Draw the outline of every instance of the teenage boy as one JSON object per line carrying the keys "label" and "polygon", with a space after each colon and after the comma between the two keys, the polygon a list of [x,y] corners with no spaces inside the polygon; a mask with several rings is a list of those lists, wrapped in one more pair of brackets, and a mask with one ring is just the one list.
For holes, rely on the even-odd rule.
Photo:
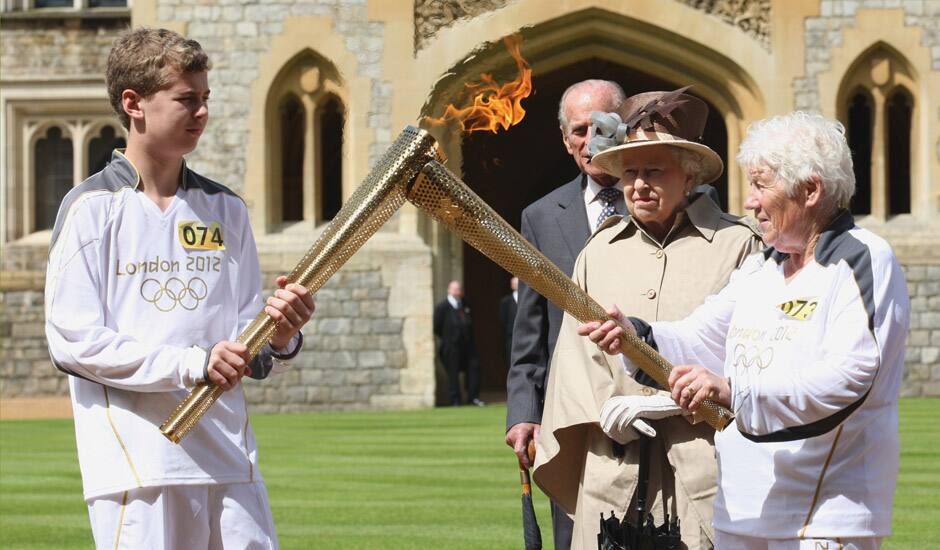
{"label": "teenage boy", "polygon": [[[194,150],[208,120],[208,57],[199,44],[168,30],[136,29],[119,36],[108,58],[106,80],[110,102],[128,133],[126,151],[114,151],[110,164],[71,191],[61,204],[52,236],[46,286],[46,332],[53,364],[69,374],[80,468],[97,548],[272,548],[278,547],[266,491],[257,468],[257,451],[240,382],[243,374],[259,379],[282,369],[303,345],[300,330],[316,307],[311,293],[279,276],[275,295],[263,302],[258,258],[245,204],[230,190],[188,169],[182,156]],[[157,427],[195,384],[206,380],[227,390],[182,443],[175,445],[161,435]],[[279,324],[271,343],[251,362],[246,347],[233,340],[262,308]]]}

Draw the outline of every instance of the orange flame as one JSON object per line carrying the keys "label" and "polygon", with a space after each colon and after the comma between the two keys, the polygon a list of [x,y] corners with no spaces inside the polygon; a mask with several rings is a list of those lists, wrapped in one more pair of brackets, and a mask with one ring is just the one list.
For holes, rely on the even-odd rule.
{"label": "orange flame", "polygon": [[505,130],[521,122],[526,113],[520,102],[532,93],[530,64],[522,57],[520,49],[523,38],[518,33],[505,37],[504,42],[510,54],[515,60],[519,73],[516,79],[500,86],[488,73],[481,73],[481,82],[466,83],[466,93],[473,97],[470,106],[459,108],[452,104],[448,104],[442,118],[424,117],[429,123],[439,125],[454,121],[458,123],[461,131],[468,134],[477,131],[488,131],[496,133],[500,126]]}

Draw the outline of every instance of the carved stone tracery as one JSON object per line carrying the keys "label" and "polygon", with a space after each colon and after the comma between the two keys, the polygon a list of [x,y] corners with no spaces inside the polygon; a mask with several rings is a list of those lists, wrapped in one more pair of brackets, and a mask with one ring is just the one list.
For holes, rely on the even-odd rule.
{"label": "carved stone tracery", "polygon": [[[441,29],[454,25],[457,21],[469,19],[507,6],[512,0],[414,0],[414,48],[415,54],[425,47]],[[771,28],[770,24],[771,0],[675,0],[690,7],[719,18],[726,23],[740,29],[756,40],[769,52]]]}
{"label": "carved stone tracery", "polygon": [[473,18],[488,12],[497,10],[509,4],[513,0],[414,0],[414,49],[416,53],[425,47],[440,29],[451,26],[459,20]]}
{"label": "carved stone tracery", "polygon": [[771,26],[770,22],[771,10],[771,0],[676,0],[686,5],[721,19],[726,23],[738,28],[759,42],[765,49],[770,50],[770,42]]}

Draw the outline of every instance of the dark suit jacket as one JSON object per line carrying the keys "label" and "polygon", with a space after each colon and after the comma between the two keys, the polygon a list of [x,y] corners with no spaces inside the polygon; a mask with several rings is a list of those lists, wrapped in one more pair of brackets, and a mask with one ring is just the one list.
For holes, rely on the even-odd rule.
{"label": "dark suit jacket", "polygon": [[511,347],[513,328],[517,311],[517,305],[516,301],[511,294],[502,297],[499,308],[499,317],[503,328],[505,340],[507,347]]}
{"label": "dark suit jacket", "polygon": [[[541,423],[541,419],[550,358],[556,342],[564,312],[520,281],[518,308],[514,327],[511,360],[507,381],[507,430],[517,423],[526,422]],[[577,256],[591,234],[583,198],[583,190],[587,183],[585,175],[581,175],[528,206],[522,213],[521,234],[564,272],[571,275]]]}
{"label": "dark suit jacket", "polygon": [[472,323],[470,313],[470,309],[465,300],[460,303],[464,312],[463,320],[458,313],[458,310],[452,307],[447,299],[437,304],[434,310],[433,319],[434,334],[440,339],[440,349],[450,348],[465,349],[473,346]]}

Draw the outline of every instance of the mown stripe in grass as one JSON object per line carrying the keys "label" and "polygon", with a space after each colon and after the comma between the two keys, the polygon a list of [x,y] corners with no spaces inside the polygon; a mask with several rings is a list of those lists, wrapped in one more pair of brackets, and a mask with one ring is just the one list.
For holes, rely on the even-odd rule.
{"label": "mown stripe in grass", "polygon": [[[284,548],[451,548],[470,549],[517,548],[521,546],[518,476],[514,458],[503,442],[504,407],[487,407],[398,412],[360,412],[254,416],[253,421],[259,442],[261,469],[266,481],[281,543]],[[0,421],[0,548],[90,548],[92,543],[80,480],[71,421]],[[884,545],[889,549],[940,547],[940,536],[934,527],[940,520],[940,434],[935,427],[940,414],[940,400],[902,400],[901,405],[901,469],[895,503],[894,534]],[[551,546],[550,520],[545,495],[535,495],[546,548]]]}

